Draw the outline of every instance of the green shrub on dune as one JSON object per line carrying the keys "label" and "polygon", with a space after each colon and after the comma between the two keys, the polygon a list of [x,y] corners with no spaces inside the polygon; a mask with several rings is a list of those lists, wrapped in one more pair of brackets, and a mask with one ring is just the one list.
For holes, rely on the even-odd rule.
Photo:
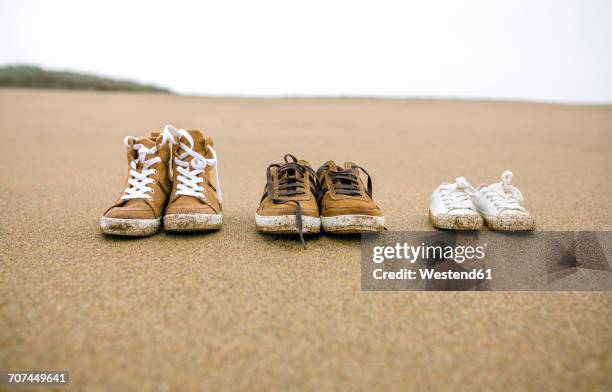
{"label": "green shrub on dune", "polygon": [[18,65],[10,66],[0,67],[0,87],[23,87],[57,89],[84,90],[113,91],[158,92],[168,93],[170,91],[166,89],[152,85],[147,85],[127,80],[119,80],[87,74],[64,71],[49,71],[36,66]]}

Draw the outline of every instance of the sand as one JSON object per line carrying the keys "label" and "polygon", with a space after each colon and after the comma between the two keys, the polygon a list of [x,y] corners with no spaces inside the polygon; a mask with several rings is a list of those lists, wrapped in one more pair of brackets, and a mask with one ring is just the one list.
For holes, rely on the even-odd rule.
{"label": "sand", "polygon": [[[345,99],[216,99],[149,94],[0,90],[0,369],[69,369],[72,390],[339,390],[475,390],[609,390],[612,386],[612,295],[608,292],[552,293],[360,292],[359,237],[323,236],[308,238],[305,251],[297,238],[279,238],[256,233],[253,217],[264,186],[266,166],[289,151],[317,166],[329,159],[357,161],[373,175],[375,200],[383,207],[390,230],[430,230],[427,211],[431,192],[440,182],[464,175],[474,184],[497,181],[503,169],[512,169],[540,230],[612,230],[612,107],[490,102]],[[145,239],[110,239],[98,233],[98,217],[120,192],[126,168],[123,136],[141,136],[170,122],[180,127],[201,127],[216,140],[224,200],[224,227],[220,232],[207,234],[161,234]]]}

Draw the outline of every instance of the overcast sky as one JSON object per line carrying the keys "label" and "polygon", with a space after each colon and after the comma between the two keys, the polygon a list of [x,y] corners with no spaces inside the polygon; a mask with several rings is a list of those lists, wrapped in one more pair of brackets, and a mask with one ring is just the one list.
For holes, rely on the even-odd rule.
{"label": "overcast sky", "polygon": [[581,102],[612,102],[612,0],[480,0],[364,1],[218,0],[214,1],[42,0],[0,0],[0,63],[31,63],[53,68],[83,71],[159,84],[180,93],[270,96],[286,95],[439,97],[494,98]]}

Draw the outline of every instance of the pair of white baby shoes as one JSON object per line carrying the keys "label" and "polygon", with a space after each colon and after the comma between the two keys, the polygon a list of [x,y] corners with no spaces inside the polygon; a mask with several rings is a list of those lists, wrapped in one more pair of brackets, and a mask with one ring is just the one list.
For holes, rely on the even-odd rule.
{"label": "pair of white baby shoes", "polygon": [[430,209],[430,219],[433,226],[440,229],[461,230],[478,230],[483,228],[485,221],[490,230],[505,231],[529,231],[535,229],[535,218],[521,205],[524,199],[519,189],[510,184],[514,174],[508,170],[502,172],[501,181],[490,185],[481,185],[475,190],[464,177],[458,177],[454,184],[443,183],[433,192]]}

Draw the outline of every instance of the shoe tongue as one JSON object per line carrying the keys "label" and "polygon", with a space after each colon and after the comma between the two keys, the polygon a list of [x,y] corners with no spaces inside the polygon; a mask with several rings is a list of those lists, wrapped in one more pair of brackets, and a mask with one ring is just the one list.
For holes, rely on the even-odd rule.
{"label": "shoe tongue", "polygon": [[496,193],[505,194],[505,191],[501,182],[497,182],[499,183],[494,183],[489,185],[488,188],[496,192]]}
{"label": "shoe tongue", "polygon": [[338,167],[334,161],[327,161],[323,166],[327,165],[328,166],[328,170],[337,171],[338,169]]}
{"label": "shoe tongue", "polygon": [[[129,142],[129,147],[127,151],[128,161],[130,162],[134,160],[138,159],[139,153],[134,147],[134,146],[139,144],[143,146],[148,149],[150,149],[156,146],[156,140],[151,137],[142,137],[138,138],[132,137]],[[147,154],[145,158],[150,158],[151,154]],[[141,167],[142,165],[142,161],[138,166]]]}
{"label": "shoe tongue", "polygon": [[[288,177],[303,178],[306,174],[305,170],[303,173],[298,170],[294,168],[289,168],[287,169],[283,169],[279,174],[279,179]],[[311,167],[308,161],[297,159],[297,161],[291,160],[288,162],[281,163],[281,166],[294,163],[306,167]],[[290,191],[298,189],[297,187],[290,187],[286,189]]]}
{"label": "shoe tongue", "polygon": [[355,163],[353,162],[345,162],[344,165],[345,170],[350,171],[352,171],[354,166],[355,166]]}
{"label": "shoe tongue", "polygon": [[[206,145],[207,140],[205,136],[198,130],[192,129],[194,130],[186,130],[192,138],[194,143],[193,150],[205,156],[207,152]],[[189,141],[183,137],[182,139],[185,144],[189,146]]]}
{"label": "shoe tongue", "polygon": [[134,144],[140,144],[146,147],[147,148],[152,148],[156,146],[156,138],[151,136],[152,137],[149,137],[133,138]]}
{"label": "shoe tongue", "polygon": [[310,165],[308,161],[302,160],[298,160],[298,162],[296,162],[302,166],[309,167],[310,167]]}

